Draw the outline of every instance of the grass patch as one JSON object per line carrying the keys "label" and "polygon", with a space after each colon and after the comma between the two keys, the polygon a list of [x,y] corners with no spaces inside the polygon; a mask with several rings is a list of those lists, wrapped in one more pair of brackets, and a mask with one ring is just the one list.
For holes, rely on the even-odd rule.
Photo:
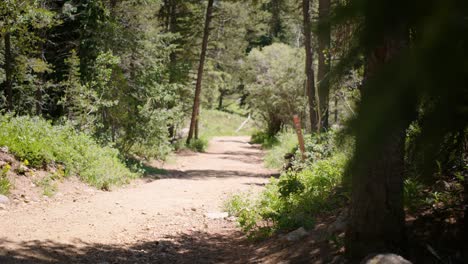
{"label": "grass patch", "polygon": [[250,135],[256,130],[256,126],[253,120],[251,119],[247,122],[243,128],[239,132],[235,132],[247,118],[247,117],[235,114],[233,114],[217,110],[203,110],[200,114],[200,138],[208,140],[216,136],[235,136]]}
{"label": "grass patch", "polygon": [[44,195],[50,197],[51,197],[57,192],[58,188],[58,186],[55,179],[53,175],[47,175],[47,176],[36,182],[34,183],[38,186],[42,188],[43,194]]}
{"label": "grass patch", "polygon": [[77,131],[72,127],[68,125],[59,125],[55,126],[41,118],[24,116],[20,117],[0,116],[0,146],[8,146],[9,150],[20,160],[27,160],[34,167],[40,167],[50,163],[62,164],[66,175],[77,175],[85,182],[98,188],[107,190],[112,186],[126,183],[131,179],[137,177],[137,173],[132,173],[122,162],[119,157],[119,153],[116,149],[109,147],[102,147],[93,139],[88,135]]}
{"label": "grass patch", "polygon": [[283,166],[285,161],[284,156],[288,153],[294,153],[297,147],[298,141],[296,134],[291,132],[282,132],[277,137],[277,142],[271,146],[268,150],[264,160],[266,167],[275,169],[279,169]]}

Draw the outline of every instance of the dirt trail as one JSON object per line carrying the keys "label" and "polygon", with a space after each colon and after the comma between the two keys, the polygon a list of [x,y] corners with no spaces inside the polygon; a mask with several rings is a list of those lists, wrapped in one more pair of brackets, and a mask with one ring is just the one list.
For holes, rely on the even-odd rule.
{"label": "dirt trail", "polygon": [[49,204],[35,204],[13,209],[0,215],[0,263],[208,263],[226,263],[241,262],[240,257],[249,247],[236,228],[235,224],[225,219],[212,219],[206,217],[206,213],[222,211],[222,203],[230,194],[250,190],[256,192],[266,183],[271,172],[262,166],[262,153],[258,147],[248,144],[248,137],[219,137],[212,140],[206,153],[193,153],[179,154],[173,163],[163,166],[169,172],[158,180],[152,180],[110,192],[95,191],[88,195]]}

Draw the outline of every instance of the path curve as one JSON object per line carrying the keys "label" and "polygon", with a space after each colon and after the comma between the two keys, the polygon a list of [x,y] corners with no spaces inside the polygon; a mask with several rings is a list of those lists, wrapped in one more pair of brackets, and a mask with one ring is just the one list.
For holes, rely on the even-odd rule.
{"label": "path curve", "polygon": [[169,172],[158,180],[150,180],[146,183],[124,188],[111,192],[98,192],[72,200],[49,204],[38,204],[15,209],[0,215],[0,263],[61,263],[66,261],[73,263],[235,263],[246,248],[245,239],[238,233],[234,223],[224,219],[211,219],[206,217],[206,213],[222,211],[222,202],[231,194],[246,191],[258,192],[273,172],[264,168],[262,160],[263,154],[258,147],[248,143],[249,137],[219,137],[211,140],[207,153],[182,153],[176,156],[175,162],[163,166]]}

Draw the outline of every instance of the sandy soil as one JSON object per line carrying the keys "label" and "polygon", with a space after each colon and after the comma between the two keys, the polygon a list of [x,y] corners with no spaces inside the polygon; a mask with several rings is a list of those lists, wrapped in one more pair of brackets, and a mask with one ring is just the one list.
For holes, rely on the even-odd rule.
{"label": "sandy soil", "polygon": [[262,162],[263,153],[259,148],[248,143],[248,137],[219,137],[212,140],[206,153],[180,153],[172,163],[163,166],[169,172],[158,180],[148,179],[136,184],[110,192],[93,190],[81,185],[75,188],[87,188],[76,192],[75,196],[68,196],[45,203],[24,203],[0,214],[0,263],[196,263],[245,263],[250,244],[240,233],[233,222],[228,219],[213,219],[206,217],[206,213],[222,212],[222,204],[229,195],[243,191],[258,192],[268,180],[273,171],[265,169]]}

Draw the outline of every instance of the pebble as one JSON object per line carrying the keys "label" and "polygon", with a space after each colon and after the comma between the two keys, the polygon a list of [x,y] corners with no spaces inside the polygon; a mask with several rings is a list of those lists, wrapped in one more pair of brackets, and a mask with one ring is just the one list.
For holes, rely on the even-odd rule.
{"label": "pebble", "polygon": [[230,215],[226,212],[208,212],[210,213],[205,213],[205,217],[209,218],[210,219],[223,219],[228,217]]}
{"label": "pebble", "polygon": [[295,241],[299,240],[304,237],[308,235],[309,233],[302,227],[299,228],[291,232],[286,235],[286,239],[289,241]]}
{"label": "pebble", "polygon": [[0,204],[9,204],[10,202],[9,198],[3,195],[0,195]]}

